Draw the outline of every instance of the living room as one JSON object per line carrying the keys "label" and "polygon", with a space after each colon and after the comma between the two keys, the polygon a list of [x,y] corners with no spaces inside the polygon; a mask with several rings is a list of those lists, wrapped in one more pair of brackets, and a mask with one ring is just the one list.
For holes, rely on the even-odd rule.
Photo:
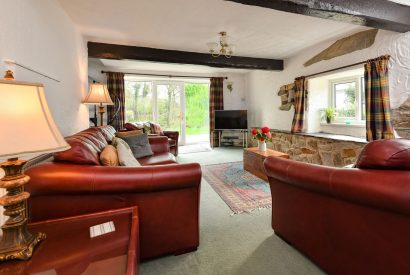
{"label": "living room", "polygon": [[[0,68],[5,77],[0,84],[4,100],[0,108],[2,125],[0,156],[6,175],[1,181],[2,239],[0,243],[0,274],[42,273],[47,274],[399,274],[410,273],[408,248],[410,160],[410,4],[404,0],[386,1],[271,1],[144,1],[51,0],[39,1],[18,0],[3,2],[1,13]],[[137,167],[105,167],[100,157],[108,146],[118,156],[136,144],[135,137],[143,139],[151,155],[135,155],[123,162]],[[246,111],[246,125],[230,131],[218,126],[216,112]],[[39,94],[31,99],[17,99],[5,93],[15,88]],[[104,94],[106,102],[91,100],[93,88]],[[35,108],[48,121],[40,123],[40,116],[31,115]],[[19,160],[28,160],[25,170],[28,177],[21,174],[24,163]]]}

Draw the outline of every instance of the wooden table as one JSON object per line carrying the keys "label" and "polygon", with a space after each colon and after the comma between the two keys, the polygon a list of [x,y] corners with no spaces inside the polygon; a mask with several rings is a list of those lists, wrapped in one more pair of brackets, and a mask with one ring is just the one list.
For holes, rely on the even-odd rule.
{"label": "wooden table", "polygon": [[[35,249],[32,258],[26,261],[9,261],[0,263],[0,274],[53,274],[112,275],[116,274],[134,275],[138,274],[138,211],[136,207],[104,211],[96,213],[51,220],[29,224],[29,228],[32,233],[41,232],[46,233],[47,237]],[[111,221],[114,223],[115,231],[91,238],[90,233],[90,227]]]}
{"label": "wooden table", "polygon": [[269,149],[263,152],[259,151],[258,147],[253,147],[244,149],[243,158],[244,170],[245,170],[262,179],[267,182],[268,181],[263,164],[266,157],[273,156],[285,158],[289,159],[289,155],[284,153]]}

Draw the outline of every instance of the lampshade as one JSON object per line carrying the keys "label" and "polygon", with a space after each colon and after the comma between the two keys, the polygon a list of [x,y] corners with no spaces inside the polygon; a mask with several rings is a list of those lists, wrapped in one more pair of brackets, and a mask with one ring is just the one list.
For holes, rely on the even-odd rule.
{"label": "lampshade", "polygon": [[6,158],[21,157],[29,154],[38,153],[48,153],[66,150],[70,148],[61,135],[51,115],[45,98],[43,85],[39,84],[0,80],[0,158]]}
{"label": "lampshade", "polygon": [[94,83],[90,85],[89,93],[83,103],[90,104],[95,104],[112,105],[114,104],[111,99],[106,85],[104,84],[98,83]]}

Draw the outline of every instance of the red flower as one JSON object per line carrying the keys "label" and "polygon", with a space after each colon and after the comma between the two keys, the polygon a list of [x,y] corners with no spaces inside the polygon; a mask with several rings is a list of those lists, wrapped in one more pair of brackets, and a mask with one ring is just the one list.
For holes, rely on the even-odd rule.
{"label": "red flower", "polygon": [[265,127],[267,126],[261,128],[262,133],[266,134],[266,133],[270,132],[270,131],[269,127]]}
{"label": "red flower", "polygon": [[265,138],[260,138],[260,141],[263,142],[265,141]]}
{"label": "red flower", "polygon": [[254,128],[251,132],[252,135],[257,135],[257,130],[255,129]]}

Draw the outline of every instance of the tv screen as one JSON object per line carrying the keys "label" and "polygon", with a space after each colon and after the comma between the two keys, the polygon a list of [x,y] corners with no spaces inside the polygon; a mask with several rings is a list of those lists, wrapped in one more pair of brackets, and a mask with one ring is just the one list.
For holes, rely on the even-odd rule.
{"label": "tv screen", "polygon": [[237,130],[242,129],[246,129],[248,128],[247,121],[247,110],[215,110],[215,130],[224,130],[235,129]]}

